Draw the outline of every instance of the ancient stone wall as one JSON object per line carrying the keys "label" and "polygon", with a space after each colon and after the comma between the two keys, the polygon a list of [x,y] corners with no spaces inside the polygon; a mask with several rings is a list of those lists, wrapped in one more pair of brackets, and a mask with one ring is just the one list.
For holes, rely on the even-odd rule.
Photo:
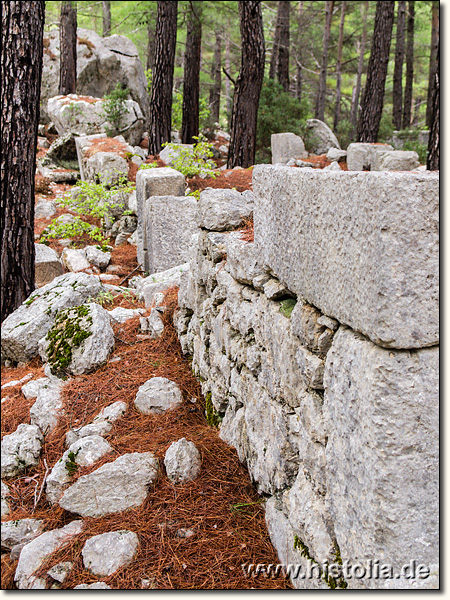
{"label": "ancient stone wall", "polygon": [[[220,436],[235,447],[260,493],[266,497],[266,520],[281,563],[300,565],[305,573],[314,566],[320,577],[292,579],[296,588],[347,587],[351,588],[434,587],[438,560],[438,239],[437,235],[439,178],[436,174],[318,172],[279,166],[257,166],[253,175],[255,242],[244,241],[241,231],[224,231],[223,214],[226,201],[221,204],[222,221],[204,216],[206,202],[199,200],[199,229],[192,244],[190,271],[183,274],[175,323],[184,352],[191,355],[193,370],[200,376],[211,423],[220,423]],[[350,565],[375,565],[375,576],[358,579],[352,570],[343,578],[327,574],[324,565],[348,560]],[[400,569],[413,561],[424,566],[421,578],[409,579]],[[399,577],[376,578],[376,565],[388,564]],[[213,204],[209,214],[218,213]]]}

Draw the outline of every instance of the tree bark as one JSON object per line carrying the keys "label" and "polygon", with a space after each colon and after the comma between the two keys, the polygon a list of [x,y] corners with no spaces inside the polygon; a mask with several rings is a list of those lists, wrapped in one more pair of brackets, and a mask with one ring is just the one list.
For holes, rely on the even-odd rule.
{"label": "tree bark", "polygon": [[325,1],[325,23],[323,39],[323,45],[321,65],[318,88],[315,112],[315,118],[324,121],[325,105],[326,83],[327,72],[328,52],[330,36],[332,15],[334,3],[333,1]]}
{"label": "tree bark", "polygon": [[153,73],[155,57],[155,28],[149,19],[147,23],[147,40],[148,38],[147,47],[147,54],[146,69],[148,70],[150,69]]}
{"label": "tree bark", "polygon": [[[227,76],[225,79],[226,109],[227,113],[227,121],[230,126],[231,121],[232,111],[232,104],[231,85],[230,80]],[[230,73],[231,55],[231,42],[229,37],[227,37],[226,40],[225,63],[226,72]]]}
{"label": "tree bark", "polygon": [[353,132],[353,136],[357,126],[357,122],[359,102],[361,90],[361,83],[364,63],[364,59],[367,37],[367,21],[369,2],[366,0],[364,3],[362,19],[363,19],[363,28],[360,45],[360,50],[358,63],[356,85],[351,110],[351,120]]}
{"label": "tree bark", "polygon": [[102,5],[103,27],[103,37],[111,36],[111,4],[109,0],[102,0]]}
{"label": "tree bark", "polygon": [[278,3],[280,18],[280,32],[278,52],[277,71],[277,79],[287,93],[289,90],[289,57],[290,35],[290,1],[281,1]]}
{"label": "tree bark", "polygon": [[302,85],[303,81],[302,62],[302,54],[301,41],[303,30],[303,0],[300,0],[298,4],[297,20],[298,26],[298,30],[296,38],[296,45],[295,43],[296,51],[296,91],[295,95],[299,102],[301,101],[302,97]]}
{"label": "tree bark", "polygon": [[403,129],[407,129],[411,126],[412,106],[413,85],[414,65],[414,31],[415,9],[415,2],[411,0],[408,3],[407,41],[406,54],[406,76],[403,108],[402,125]]}
{"label": "tree bark", "polygon": [[438,48],[436,58],[435,80],[433,86],[433,91],[431,116],[429,142],[428,146],[427,169],[430,170],[439,170],[439,141],[440,119],[440,98],[439,81],[440,77],[439,64],[439,46]]}
{"label": "tree bark", "polygon": [[77,64],[77,14],[76,5],[70,1],[63,1],[61,5],[60,28],[60,68],[59,95],[67,95],[76,92]]}
{"label": "tree bark", "polygon": [[231,122],[231,136],[227,168],[233,168],[238,165],[246,168],[254,164],[256,139],[257,116],[260,94],[264,76],[265,54],[265,49],[262,14],[260,1],[245,1],[239,0],[240,27],[242,44],[241,66],[235,89]]}
{"label": "tree bark", "polygon": [[402,111],[402,98],[403,94],[402,89],[402,82],[405,42],[405,22],[406,0],[400,0],[398,3],[397,18],[396,44],[395,59],[393,82],[393,124],[396,130],[401,129]]}
{"label": "tree bark", "polygon": [[221,79],[221,34],[216,30],[216,39],[214,53],[214,57],[211,69],[211,79],[213,80],[213,84],[210,90],[209,104],[210,106],[210,118],[212,123],[218,123],[220,116]]}
{"label": "tree bark", "polygon": [[346,2],[343,0],[341,3],[341,14],[339,31],[338,46],[338,50],[336,68],[336,98],[335,103],[334,126],[334,130],[336,131],[340,120],[341,96],[341,72],[342,58],[343,44],[344,30],[345,16]]}
{"label": "tree bark", "polygon": [[35,289],[34,205],[34,195],[38,123],[43,50],[43,35],[45,12],[45,1],[22,2],[18,1],[1,1],[3,42],[1,48],[1,105],[2,117],[1,140],[2,149],[1,158],[1,321],[18,308]]}
{"label": "tree bark", "polygon": [[439,0],[433,0],[432,5],[432,23],[431,44],[430,53],[429,74],[429,78],[427,100],[427,104],[426,123],[428,128],[430,127],[433,107],[432,99],[434,90],[433,88],[435,81],[435,77],[439,44]]}
{"label": "tree bark", "polygon": [[273,45],[269,69],[269,78],[274,79],[276,75],[277,71],[277,66],[279,55],[279,49],[281,28],[281,24],[280,5],[283,3],[279,1],[277,5],[277,11],[276,24],[275,28]]}
{"label": "tree bark", "polygon": [[152,80],[152,89],[150,105],[149,142],[149,154],[154,155],[159,154],[163,143],[170,142],[171,138],[172,95],[177,25],[177,1],[159,0],[157,10],[156,36],[155,43],[155,63]]}
{"label": "tree bark", "polygon": [[200,72],[201,48],[202,25],[201,18],[202,2],[190,2],[191,9],[187,25],[187,33],[184,66],[182,117],[181,139],[183,144],[191,144],[195,142],[194,137],[198,137],[199,133],[199,94]]}
{"label": "tree bark", "polygon": [[389,57],[393,23],[395,2],[391,1],[378,0],[376,10],[372,47],[368,66],[366,83],[358,126],[358,142],[376,142],[383,109],[385,86]]}

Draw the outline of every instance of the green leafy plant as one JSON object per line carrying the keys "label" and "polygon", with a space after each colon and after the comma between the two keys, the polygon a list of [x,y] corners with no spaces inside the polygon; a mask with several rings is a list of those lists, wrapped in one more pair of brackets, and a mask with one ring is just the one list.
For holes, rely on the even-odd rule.
{"label": "green leafy plant", "polygon": [[147,69],[146,71],[145,69],[145,74],[147,82],[147,90],[149,95],[151,94],[152,82],[152,78],[153,76],[152,71],[151,69]]}
{"label": "green leafy plant", "polygon": [[198,201],[200,198],[200,190],[196,190],[189,192],[188,196],[192,196],[196,198]]}
{"label": "green leafy plant", "polygon": [[168,147],[176,151],[177,155],[173,162],[173,167],[180,172],[186,177],[192,177],[199,174],[203,177],[208,177],[215,178],[216,174],[214,170],[215,165],[212,161],[213,153],[211,144],[198,137],[193,138],[198,141],[194,145],[192,149],[188,147],[182,147],[172,143],[162,145]]}
{"label": "green leafy plant", "polygon": [[79,181],[75,193],[73,190],[61,198],[59,204],[81,215],[85,215],[100,218],[105,218],[110,209],[123,208],[123,202],[112,202],[111,200],[118,195],[118,192],[129,193],[133,190],[134,186],[127,181],[121,180],[108,190],[104,184],[85,181]]}
{"label": "green leafy plant", "polygon": [[426,144],[421,143],[417,140],[406,140],[403,145],[403,150],[408,151],[414,151],[418,154],[420,163],[422,164],[426,164],[427,158],[427,153],[428,149]]}
{"label": "green leafy plant", "polygon": [[[180,131],[182,126],[182,110],[183,96],[181,92],[175,91],[172,104],[172,129],[176,131]],[[204,96],[199,97],[199,130],[203,131],[208,127],[210,114],[209,104],[208,99]]]}
{"label": "green leafy plant", "polygon": [[108,136],[114,135],[120,130],[122,119],[126,112],[126,101],[129,95],[129,91],[128,88],[123,88],[121,84],[117,83],[116,87],[108,94],[104,96],[102,117],[106,119],[113,128],[105,127],[105,130]]}
{"label": "green leafy plant", "polygon": [[216,410],[212,402],[212,396],[211,392],[207,392],[205,399],[205,406],[206,418],[209,425],[216,428],[218,427],[222,421],[222,417],[220,415]]}
{"label": "green leafy plant", "polygon": [[103,245],[107,242],[101,229],[84,221],[79,217],[74,217],[74,221],[70,223],[59,223],[55,220],[48,225],[41,236],[40,243],[47,243],[51,239],[64,239],[77,237],[86,234],[93,240],[98,242]]}
{"label": "green leafy plant", "polygon": [[139,169],[139,170],[143,170],[147,169],[156,168],[158,167],[158,163],[155,161],[154,161],[150,163],[145,163],[140,166]]}
{"label": "green leafy plant", "polygon": [[290,318],[293,310],[297,302],[297,300],[293,298],[288,298],[286,299],[281,301],[280,304],[280,311],[285,317]]}

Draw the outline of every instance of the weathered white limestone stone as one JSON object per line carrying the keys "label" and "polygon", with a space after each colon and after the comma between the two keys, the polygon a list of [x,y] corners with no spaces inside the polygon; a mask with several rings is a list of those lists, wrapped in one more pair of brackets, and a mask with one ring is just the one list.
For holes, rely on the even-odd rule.
{"label": "weathered white limestone stone", "polygon": [[165,453],[164,463],[167,475],[171,482],[177,484],[184,483],[196,479],[200,472],[201,466],[201,457],[200,453],[195,445],[192,441],[187,441],[185,437],[171,444]]}
{"label": "weathered white limestone stone", "polygon": [[127,409],[126,402],[118,401],[104,408],[93,420],[93,422],[78,429],[72,429],[66,433],[65,442],[66,440],[66,446],[68,447],[79,439],[88,436],[106,436],[111,430],[114,422],[123,416]]}
{"label": "weathered white limestone stone", "polygon": [[250,217],[253,212],[253,208],[254,200],[253,195],[248,195],[240,193],[235,190],[207,188],[201,192],[197,207],[197,225],[201,228],[213,231],[223,231],[235,228],[242,223],[243,219]]}
{"label": "weathered white limestone stone", "polygon": [[47,573],[51,578],[61,584],[66,578],[73,566],[73,562],[68,561],[58,563],[51,568]]}
{"label": "weathered white limestone stone", "polygon": [[326,448],[327,503],[342,556],[354,563],[373,557],[388,561],[396,570],[414,558],[420,563],[432,564],[437,562],[439,531],[438,521],[439,509],[438,477],[439,443],[439,394],[439,351],[438,347],[407,351],[395,351],[378,347],[362,336],[347,328],[339,328],[327,357],[324,380],[325,388],[324,419],[332,424]]}
{"label": "weathered white limestone stone", "polygon": [[341,169],[337,161],[333,161],[330,165],[327,166],[322,170],[327,171],[341,171]]}
{"label": "weathered white limestone stone", "polygon": [[82,549],[83,563],[86,569],[90,570],[94,575],[103,576],[107,576],[112,574],[122,567],[130,563],[136,554],[139,546],[139,540],[137,534],[126,529],[102,534],[89,538]]}
{"label": "weathered white limestone stone", "polygon": [[158,459],[150,452],[143,453],[130,453],[121,456],[111,463],[106,464],[89,474],[81,477],[65,491],[59,502],[61,507],[73,513],[88,517],[98,517],[123,511],[129,508],[140,506],[146,497],[149,485],[155,481],[158,471]]}
{"label": "weathered white limestone stone", "polygon": [[382,171],[410,171],[414,170],[420,166],[419,158],[417,153],[413,151],[390,151],[392,152],[387,152],[380,155],[378,161],[377,170]]}
{"label": "weathered white limestone stone", "polygon": [[71,484],[73,475],[68,471],[71,467],[76,468],[75,465],[81,466],[88,466],[93,464],[106,454],[113,451],[113,449],[108,442],[98,435],[92,435],[83,437],[71,445],[53,467],[46,481],[46,495],[47,499],[51,504],[55,504],[61,497],[64,491]]}
{"label": "weathered white limestone stone", "polygon": [[68,307],[80,305],[90,297],[96,297],[104,289],[97,277],[82,273],[70,273],[58,277],[45,286],[33,292],[27,300],[2,323],[1,340],[1,347],[2,357],[18,362],[31,359],[38,354],[38,342],[45,336],[52,326],[56,316],[59,311]]}
{"label": "weathered white limestone stone", "polygon": [[255,240],[260,252],[261,262],[269,267],[290,290],[331,317],[360,331],[381,346],[400,348],[416,348],[438,344],[438,269],[439,251],[438,219],[439,175],[432,173],[329,173],[293,169],[281,166],[257,165],[253,173],[253,182],[256,199],[255,214]]}
{"label": "weathered white limestone stone", "polygon": [[311,151],[313,154],[320,155],[328,152],[332,148],[340,149],[339,143],[336,137],[330,128],[322,121],[318,119],[308,119],[306,123],[307,128],[310,130],[310,134],[312,138],[312,147]]}
{"label": "weathered white limestone stone", "polygon": [[346,159],[347,155],[347,151],[339,149],[332,147],[327,153],[327,159],[332,162],[335,161],[339,162]]}
{"label": "weathered white limestone stone", "polygon": [[190,270],[190,263],[185,263],[164,271],[153,274],[141,279],[137,286],[137,290],[140,301],[144,301],[146,308],[150,308],[152,305],[156,294],[167,290],[172,287],[180,285],[181,277]]}
{"label": "weathered white limestone stone", "polygon": [[150,336],[151,339],[157,339],[163,335],[164,329],[164,323],[162,319],[160,314],[156,308],[152,308],[150,315],[146,320],[146,330]]}
{"label": "weathered white limestone stone", "polygon": [[248,285],[252,285],[253,280],[265,273],[261,265],[258,260],[258,253],[254,243],[250,243],[243,240],[241,232],[231,232],[226,238],[226,250],[227,260],[225,268],[231,275],[235,279],[240,282]]}
{"label": "weathered white limestone stone", "polygon": [[13,477],[27,468],[37,466],[43,441],[43,437],[38,427],[34,425],[30,425],[22,423],[17,427],[16,431],[3,437],[1,444],[1,477]]}
{"label": "weathered white limestone stone", "polygon": [[111,256],[111,252],[104,252],[99,248],[95,246],[88,246],[84,248],[85,255],[90,264],[96,266],[102,270],[106,269],[110,262]]}
{"label": "weathered white limestone stone", "polygon": [[175,408],[181,404],[183,400],[181,391],[175,382],[163,377],[153,377],[140,387],[137,393],[134,403],[137,410],[144,414],[161,414],[167,410]]}
{"label": "weathered white limestone stone", "polygon": [[45,525],[45,521],[31,518],[26,518],[24,519],[9,521],[3,521],[1,524],[1,543],[2,549],[10,550],[15,545],[30,541],[41,534]]}
{"label": "weathered white limestone stone", "polygon": [[85,584],[85,583],[77,585],[72,589],[113,589],[105,583],[103,582],[94,582],[96,583],[89,584]]}
{"label": "weathered white limestone stone", "polygon": [[91,266],[89,262],[86,257],[84,250],[80,249],[76,249],[64,248],[61,257],[62,264],[71,272],[79,272],[90,267]]}
{"label": "weathered white limestone stone", "polygon": [[53,201],[45,200],[41,198],[37,202],[35,206],[35,219],[46,218],[51,217],[56,214],[57,210],[56,203]]}
{"label": "weathered white limestone stone", "polygon": [[189,149],[193,154],[194,144],[177,144],[174,146],[166,146],[160,153],[160,159],[165,163],[167,167],[171,167],[176,159],[180,156],[182,150]]}
{"label": "weathered white limestone stone", "polygon": [[30,410],[31,424],[38,426],[44,436],[57,426],[59,417],[62,415],[63,404],[62,395],[63,383],[61,380],[44,378],[44,381],[40,380],[41,385],[35,387],[36,393],[36,400]]}
{"label": "weathered white limestone stone", "polygon": [[300,346],[297,350],[296,355],[296,360],[301,373],[306,385],[310,388],[319,390],[323,389],[323,384],[324,362],[316,355],[308,351],[307,349]]}
{"label": "weathered white limestone stone", "polygon": [[[40,355],[44,361],[49,361],[53,372],[57,373],[61,368],[58,357],[49,356],[48,352],[51,347],[51,341],[48,337],[61,330],[61,335],[71,347],[71,359],[65,369],[72,374],[77,375],[91,371],[104,363],[114,347],[114,333],[111,326],[109,313],[96,303],[89,303],[79,307],[68,309],[58,315],[54,326],[46,337],[42,339],[39,345]],[[71,331],[71,327],[75,327],[76,332],[82,331],[90,334],[80,342],[76,339],[77,332],[72,336],[64,331]]]}
{"label": "weathered white limestone stone", "polygon": [[16,570],[14,580],[18,589],[46,589],[46,583],[44,579],[36,577],[33,574],[52,553],[61,548],[69,542],[72,537],[81,533],[83,528],[83,522],[79,520],[70,523],[63,528],[45,532],[24,546],[20,554],[19,561]]}
{"label": "weathered white limestone stone", "polygon": [[134,318],[143,314],[146,311],[143,309],[126,309],[122,307],[116,307],[114,310],[107,311],[112,319],[120,323],[124,323],[130,319]]}
{"label": "weathered white limestone stone", "polygon": [[347,149],[347,166],[349,171],[369,171],[378,170],[378,164],[379,156],[383,155],[387,152],[393,151],[393,147],[388,144],[379,144],[355,142],[350,144]]}
{"label": "weathered white limestone stone", "polygon": [[272,164],[284,164],[292,159],[296,160],[306,158],[308,154],[305,148],[302,138],[292,133],[279,133],[271,135]]}
{"label": "weathered white limestone stone", "polygon": [[7,499],[10,494],[10,492],[9,488],[5,482],[1,481],[1,517],[7,516],[10,512],[10,510],[9,503]]}
{"label": "weathered white limestone stone", "polygon": [[37,287],[41,287],[49,283],[59,276],[63,274],[63,267],[56,251],[44,244],[35,244],[35,278]]}
{"label": "weathered white limestone stone", "polygon": [[84,168],[84,175],[87,180],[94,181],[98,181],[106,186],[110,186],[118,182],[128,175],[128,163],[122,156],[114,152],[107,152],[99,151],[92,155],[86,162]]}

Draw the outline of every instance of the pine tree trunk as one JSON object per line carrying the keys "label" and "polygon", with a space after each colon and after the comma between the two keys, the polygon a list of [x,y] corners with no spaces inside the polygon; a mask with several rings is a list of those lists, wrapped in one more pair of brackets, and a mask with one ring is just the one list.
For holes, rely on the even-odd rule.
{"label": "pine tree trunk", "polygon": [[76,92],[77,64],[77,16],[76,5],[70,1],[63,1],[61,5],[60,28],[60,68],[59,95],[67,95]]}
{"label": "pine tree trunk", "polygon": [[394,16],[395,1],[378,0],[376,10],[372,47],[368,66],[366,83],[358,126],[358,142],[376,142],[383,108],[386,77],[387,73]]}
{"label": "pine tree trunk", "polygon": [[264,75],[265,55],[265,48],[261,5],[261,1],[239,1],[240,27],[242,44],[241,67],[235,89],[231,122],[231,136],[227,168],[233,168],[238,165],[246,168],[254,164],[255,154],[257,119],[259,100]]}
{"label": "pine tree trunk", "polygon": [[433,106],[432,101],[433,95],[437,60],[437,56],[439,45],[439,0],[433,0],[432,5],[432,23],[431,44],[430,53],[429,74],[429,78],[427,100],[426,124],[429,129],[431,122],[431,117]]}
{"label": "pine tree trunk", "polygon": [[351,109],[351,120],[353,133],[352,138],[356,132],[357,124],[358,112],[361,89],[361,83],[364,63],[364,59],[367,37],[367,21],[369,2],[366,0],[364,3],[362,20],[363,18],[363,28],[360,45],[360,50],[358,63],[356,84]]}
{"label": "pine tree trunk", "polygon": [[321,65],[315,112],[315,118],[324,121],[326,87],[327,67],[329,42],[330,38],[331,24],[334,2],[332,1],[325,1],[325,23],[323,39],[323,47]]}
{"label": "pine tree trunk", "polygon": [[397,19],[396,46],[395,57],[394,75],[393,80],[393,124],[396,130],[401,129],[402,111],[402,82],[405,42],[405,22],[406,0],[402,0],[398,1]]}
{"label": "pine tree trunk", "polygon": [[297,54],[296,57],[296,91],[295,95],[299,102],[301,102],[302,96],[302,85],[303,81],[302,64],[302,56],[301,39],[303,31],[303,0],[300,0],[298,4],[298,11],[297,16],[298,30],[296,38],[296,43],[295,45]]}
{"label": "pine tree trunk", "polygon": [[411,127],[412,106],[413,86],[414,64],[414,31],[415,9],[415,2],[411,0],[408,3],[407,43],[406,52],[406,76],[404,98],[403,106],[402,127],[403,129],[407,129]]}
{"label": "pine tree trunk", "polygon": [[439,170],[439,146],[440,114],[440,98],[439,81],[440,77],[439,66],[439,47],[438,47],[436,59],[435,81],[433,87],[432,107],[431,114],[430,131],[428,148],[427,167],[428,170]]}
{"label": "pine tree trunk", "polygon": [[195,142],[194,137],[198,137],[199,133],[199,94],[200,72],[201,48],[202,25],[201,18],[202,2],[190,2],[191,9],[187,25],[187,32],[184,68],[182,119],[181,137],[182,143],[191,144]]}
{"label": "pine tree trunk", "polygon": [[[231,123],[232,109],[231,82],[227,76],[225,79],[226,109],[228,126]],[[230,49],[231,42],[229,36],[226,39],[225,65],[226,71],[230,74],[231,54],[231,47]]]}
{"label": "pine tree trunk", "polygon": [[35,289],[34,201],[37,136],[39,119],[40,91],[42,68],[45,1],[24,2],[20,1],[2,2],[2,24],[3,42],[1,46],[1,105],[2,117],[1,140],[2,151],[1,156],[1,321],[18,308]]}
{"label": "pine tree trunk", "polygon": [[172,95],[177,25],[177,15],[178,1],[158,0],[155,47],[155,63],[152,80],[152,89],[150,105],[149,142],[149,154],[154,155],[159,154],[163,143],[170,142],[171,138]]}
{"label": "pine tree trunk", "polygon": [[212,88],[210,90],[210,96],[209,100],[210,110],[210,118],[212,123],[218,123],[220,116],[221,79],[221,35],[217,30],[216,34],[216,38],[213,63],[211,69],[211,78],[213,82]]}
{"label": "pine tree trunk", "polygon": [[341,96],[341,74],[342,56],[343,44],[344,30],[345,16],[346,2],[342,0],[341,5],[341,13],[339,33],[338,44],[338,51],[336,67],[336,99],[335,104],[334,125],[334,129],[336,132],[340,120]]}
{"label": "pine tree trunk", "polygon": [[282,2],[280,0],[277,5],[277,11],[276,24],[275,28],[273,45],[270,62],[269,71],[269,78],[274,79],[276,75],[279,56],[279,50],[281,27],[281,6]]}
{"label": "pine tree trunk", "polygon": [[147,54],[146,69],[151,70],[153,74],[155,56],[155,28],[149,19],[147,23]]}
{"label": "pine tree trunk", "polygon": [[280,31],[277,66],[277,76],[279,83],[283,86],[284,91],[289,92],[289,57],[290,35],[290,1],[282,1],[278,3],[280,15]]}
{"label": "pine tree trunk", "polygon": [[109,0],[102,0],[102,5],[103,27],[103,37],[111,36],[111,4]]}

